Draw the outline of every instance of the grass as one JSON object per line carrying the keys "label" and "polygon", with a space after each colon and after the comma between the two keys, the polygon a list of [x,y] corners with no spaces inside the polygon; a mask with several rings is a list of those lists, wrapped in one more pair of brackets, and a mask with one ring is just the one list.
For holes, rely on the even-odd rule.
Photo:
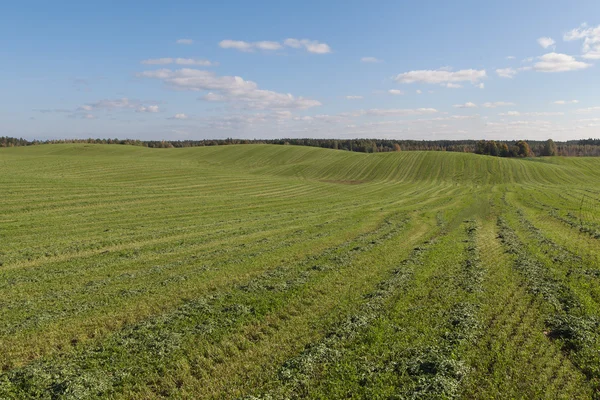
{"label": "grass", "polygon": [[560,158],[504,159],[460,153],[422,152],[363,154],[296,146],[248,145],[174,149],[152,149],[129,146],[75,144],[0,149],[0,206],[0,398],[309,398],[600,398],[600,160]]}

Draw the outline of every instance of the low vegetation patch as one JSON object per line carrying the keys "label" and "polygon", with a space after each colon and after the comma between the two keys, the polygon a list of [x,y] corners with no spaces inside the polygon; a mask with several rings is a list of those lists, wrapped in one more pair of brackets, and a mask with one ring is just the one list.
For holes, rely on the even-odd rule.
{"label": "low vegetation patch", "polygon": [[[457,151],[404,151],[427,146],[450,150],[448,143],[337,141],[338,150],[351,145],[353,152],[326,149],[331,143],[266,144],[204,143],[196,147],[149,149],[138,143],[128,146],[91,142],[42,145],[5,140],[7,148],[0,148],[0,202],[4,217],[0,217],[0,399],[158,398],[388,398],[470,398],[474,397],[581,398],[600,389],[600,299],[597,232],[600,216],[595,206],[600,198],[600,158],[489,157]],[[549,143],[528,142],[536,156]],[[179,143],[147,144],[151,147],[179,147]],[[483,143],[482,153],[495,151],[492,143]],[[569,149],[556,142],[557,154]]]}

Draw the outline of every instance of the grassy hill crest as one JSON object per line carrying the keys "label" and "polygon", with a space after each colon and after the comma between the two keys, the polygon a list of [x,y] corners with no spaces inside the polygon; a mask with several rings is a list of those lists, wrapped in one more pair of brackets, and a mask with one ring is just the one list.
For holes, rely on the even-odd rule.
{"label": "grassy hill crest", "polygon": [[0,152],[8,157],[37,157],[68,156],[65,160],[83,157],[97,159],[99,163],[107,159],[135,163],[135,159],[146,160],[151,159],[157,162],[178,162],[191,168],[202,167],[217,168],[235,173],[243,173],[318,180],[334,183],[387,182],[445,182],[469,184],[499,184],[518,183],[563,184],[600,181],[600,159],[590,158],[565,158],[561,157],[524,159],[508,159],[464,153],[415,151],[408,152],[367,154],[298,146],[256,145],[239,145],[170,149],[152,149],[132,146],[81,144],[62,144],[4,149]]}

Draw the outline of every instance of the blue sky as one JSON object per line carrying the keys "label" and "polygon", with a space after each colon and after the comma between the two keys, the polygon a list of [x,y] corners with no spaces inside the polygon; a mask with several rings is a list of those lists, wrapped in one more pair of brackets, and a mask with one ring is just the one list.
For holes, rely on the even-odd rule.
{"label": "blue sky", "polygon": [[0,22],[0,136],[15,136],[29,139],[107,137],[174,140],[212,138],[361,137],[412,139],[574,139],[600,136],[600,1],[435,1],[305,1],[301,2],[271,1],[170,2],[112,1],[21,1],[3,4]]}

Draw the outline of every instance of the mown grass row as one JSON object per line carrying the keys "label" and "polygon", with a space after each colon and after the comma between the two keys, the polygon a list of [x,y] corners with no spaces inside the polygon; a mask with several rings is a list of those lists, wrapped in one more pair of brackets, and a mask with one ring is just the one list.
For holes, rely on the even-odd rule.
{"label": "mown grass row", "polygon": [[[575,290],[586,287],[585,283],[593,282],[600,277],[600,268],[591,260],[585,258],[577,252],[557,243],[551,239],[540,229],[532,223],[521,209],[517,209],[518,220],[523,227],[529,234],[536,244],[536,248],[542,252],[554,265],[562,267],[565,278],[569,280],[574,280]],[[594,308],[598,308],[600,298],[600,294],[596,293],[599,288],[593,284],[586,289],[591,291],[595,301]],[[581,282],[583,280],[588,282]]]}
{"label": "mown grass row", "polygon": [[506,398],[588,398],[590,391],[585,376],[574,367],[557,346],[553,345],[544,334],[546,309],[542,299],[528,292],[522,277],[513,267],[513,256],[505,252],[502,244],[497,238],[497,208],[492,214],[483,219],[477,237],[477,244],[480,251],[480,263],[485,273],[478,299],[480,327],[480,334],[476,341],[463,348],[465,361],[469,368],[469,373],[464,380],[460,398],[475,399]]}
{"label": "mown grass row", "polygon": [[264,398],[302,398],[308,395],[313,381],[318,379],[325,365],[335,364],[343,356],[343,350],[339,350],[343,342],[355,339],[377,319],[385,310],[387,303],[391,297],[399,295],[410,284],[415,265],[421,263],[423,253],[427,251],[437,238],[433,238],[414,248],[409,257],[403,261],[399,267],[393,270],[390,277],[378,284],[375,290],[365,296],[365,301],[357,311],[332,327],[319,342],[308,344],[300,354],[288,360],[282,365],[277,374],[276,388],[270,392],[260,395],[249,395],[247,399]]}
{"label": "mown grass row", "polygon": [[221,293],[190,301],[173,311],[125,329],[94,346],[73,352],[66,357],[59,357],[41,360],[3,374],[0,395],[7,398],[34,397],[51,398],[56,396],[77,397],[103,397],[130,390],[155,375],[175,367],[171,364],[184,354],[183,349],[194,345],[194,340],[213,342],[236,326],[264,316],[285,305],[285,300],[300,288],[319,276],[337,269],[349,267],[352,259],[363,252],[399,233],[406,223],[406,219],[395,222],[387,219],[378,229],[334,248],[329,249],[316,257],[310,257],[295,266],[287,266],[265,273],[260,277],[240,286],[232,293]]}
{"label": "mown grass row", "polygon": [[[389,207],[392,203],[393,194],[408,188],[375,187],[376,191],[368,193],[364,190],[348,193],[323,185],[309,185],[301,182],[300,187],[308,187],[313,189],[296,197],[286,198],[280,193],[270,195],[266,198],[259,195],[260,187],[254,192],[247,192],[252,187],[249,183],[242,187],[227,190],[229,199],[210,198],[198,201],[199,193],[188,199],[182,199],[179,192],[170,193],[171,199],[176,198],[176,202],[166,199],[167,207],[163,204],[153,204],[152,195],[147,195],[143,202],[129,206],[114,207],[110,205],[86,205],[82,212],[76,213],[67,208],[52,215],[45,213],[27,216],[16,210],[13,215],[20,215],[12,223],[1,225],[0,231],[7,239],[0,253],[0,260],[6,266],[26,266],[78,256],[87,252],[92,255],[121,248],[136,248],[141,244],[164,243],[169,240],[217,236],[225,238],[249,230],[260,230],[266,224],[296,224],[305,217],[320,218],[324,215],[341,215],[345,212],[356,213],[361,208]],[[397,202],[413,202],[420,198],[436,199],[431,195],[450,191],[442,187],[428,186],[406,190],[406,195],[398,198]],[[297,186],[296,182],[286,182],[279,190]],[[303,217],[293,210],[303,210]],[[218,194],[224,188],[215,188]]]}
{"label": "mown grass row", "polygon": [[[271,388],[265,392],[255,392],[247,398],[317,398],[368,397],[377,395],[398,396],[457,396],[460,392],[462,380],[468,369],[458,355],[461,347],[475,339],[478,329],[476,301],[472,298],[480,289],[482,273],[479,269],[478,250],[474,243],[477,227],[474,221],[470,221],[465,228],[467,235],[466,243],[460,264],[454,266],[451,282],[465,296],[458,302],[453,292],[440,309],[433,312],[444,316],[441,321],[436,318],[430,321],[432,326],[426,327],[410,309],[415,305],[406,304],[404,297],[420,295],[414,291],[423,290],[425,276],[431,277],[431,263],[435,257],[431,253],[444,251],[450,243],[456,243],[459,230],[452,231],[451,238],[446,240],[445,234],[434,237],[415,249],[398,267],[367,296],[358,311],[349,315],[340,323],[334,326],[320,341],[310,344],[298,355],[285,362],[281,367],[275,380],[270,383]],[[420,345],[404,343],[403,336],[412,330],[424,331],[428,333],[416,340]],[[411,317],[398,322],[392,310],[401,304],[403,308],[408,306]],[[433,297],[429,301],[437,302]]]}
{"label": "mown grass row", "polygon": [[[590,384],[597,387],[592,350],[597,344],[596,318],[600,295],[595,274],[599,252],[594,237],[547,215],[550,209],[571,220],[577,211],[579,194],[598,199],[593,160],[501,160],[475,155],[431,153],[358,154],[289,146],[229,146],[221,148],[169,149],[154,150],[114,146],[59,145],[0,151],[3,214],[0,223],[0,398],[232,398],[253,396],[267,398],[491,398],[590,397]],[[512,231],[516,250],[504,253],[495,231],[511,235],[496,219],[494,201],[504,192],[505,225]],[[596,221],[593,208],[587,207],[588,221]],[[587,381],[569,359],[589,375]]]}
{"label": "mown grass row", "polygon": [[[580,213],[581,198],[573,197],[567,197],[563,195],[558,191],[554,190],[547,190],[542,193],[546,196],[544,201],[540,200],[537,195],[530,194],[529,198],[526,204],[545,211],[549,216],[574,229],[582,233],[586,234],[595,239],[600,239],[600,219],[593,213],[585,220],[576,214]],[[588,216],[591,214],[588,211]]]}
{"label": "mown grass row", "polygon": [[[245,227],[232,236],[230,232],[216,232],[213,236],[201,234],[195,237],[192,230],[183,237],[170,238],[159,246],[154,242],[144,246],[142,242],[132,249],[118,249],[97,254],[77,254],[59,262],[53,258],[34,268],[10,268],[2,272],[6,285],[3,290],[5,294],[4,335],[2,342],[2,365],[6,368],[51,352],[60,351],[87,340],[96,339],[126,323],[130,323],[157,312],[163,312],[183,301],[207,290],[213,291],[278,264],[307,256],[329,244],[338,242],[352,233],[367,229],[376,222],[390,205],[381,208],[377,202],[357,211],[341,209],[327,216],[315,212],[304,218],[294,217],[296,223],[291,225],[286,220]],[[433,202],[416,198],[393,200],[391,206],[411,210],[413,201],[436,207],[436,203],[445,204],[446,200]],[[246,266],[242,274],[238,274],[241,264]],[[173,286],[178,288],[176,296],[172,295]],[[31,337],[38,338],[45,340],[31,341]]]}
{"label": "mown grass row", "polygon": [[549,212],[550,215],[560,221],[580,231],[589,235],[595,239],[600,239],[600,225],[591,222],[579,220],[573,213],[568,213],[564,216],[561,216],[557,210],[551,209]]}
{"label": "mown grass row", "polygon": [[540,261],[529,253],[528,249],[504,219],[498,218],[499,234],[507,252],[515,256],[514,266],[524,277],[530,291],[534,294],[542,297],[551,307],[546,319],[547,330],[546,334],[549,339],[556,340],[564,351],[568,352],[575,365],[588,377],[597,392],[600,388],[600,355],[598,351],[600,347],[600,320],[594,315],[589,314],[572,288],[558,278]]}

